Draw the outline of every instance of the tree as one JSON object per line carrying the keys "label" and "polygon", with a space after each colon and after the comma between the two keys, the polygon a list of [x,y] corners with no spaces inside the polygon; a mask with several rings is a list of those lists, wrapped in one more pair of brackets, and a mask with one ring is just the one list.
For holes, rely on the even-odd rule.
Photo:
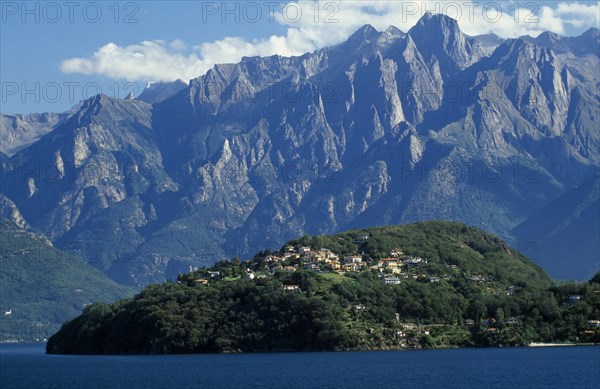
{"label": "tree", "polygon": [[496,310],[495,315],[496,320],[499,322],[500,322],[504,321],[505,317],[504,310],[500,307],[499,306]]}

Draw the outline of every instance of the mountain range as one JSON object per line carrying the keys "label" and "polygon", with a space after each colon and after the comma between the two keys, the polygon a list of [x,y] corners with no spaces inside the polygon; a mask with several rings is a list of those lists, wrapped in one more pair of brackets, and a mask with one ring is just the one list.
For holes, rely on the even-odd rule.
{"label": "mountain range", "polygon": [[[598,205],[598,186],[585,184],[596,176],[600,164],[598,120],[600,116],[600,49],[598,29],[591,29],[578,37],[565,38],[551,33],[505,40],[491,35],[471,37],[461,32],[456,21],[446,16],[426,14],[407,34],[392,26],[381,32],[366,24],[341,44],[295,57],[247,57],[237,64],[219,64],[189,83],[155,84],[136,99],[117,99],[98,94],[62,114],[2,116],[2,182],[1,215],[44,234],[59,247],[81,256],[120,283],[139,286],[173,277],[191,267],[209,264],[224,257],[245,256],[305,234],[327,234],[349,229],[435,219],[458,220],[502,236],[514,245],[553,243],[538,263],[557,278],[588,279],[599,267],[600,250],[597,244],[576,252],[580,240],[597,241],[599,215],[582,213],[578,204],[558,209],[554,202],[591,201]],[[589,189],[590,196],[568,195],[580,185]],[[547,231],[535,230],[544,223]]]}

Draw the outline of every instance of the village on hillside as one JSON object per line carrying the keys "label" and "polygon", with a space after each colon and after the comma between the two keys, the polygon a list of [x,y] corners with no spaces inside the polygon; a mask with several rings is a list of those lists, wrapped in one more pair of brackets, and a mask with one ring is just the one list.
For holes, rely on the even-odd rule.
{"label": "village on hillside", "polygon": [[[253,260],[244,261],[245,266],[243,276],[251,279],[281,272],[293,272],[302,269],[320,274],[333,273],[343,275],[368,271],[375,272],[385,285],[400,285],[405,278],[433,283],[452,280],[460,271],[457,265],[446,265],[447,273],[433,275],[431,270],[427,266],[431,260],[419,256],[407,255],[400,247],[390,250],[387,257],[372,260],[365,255],[343,255],[326,248],[288,245],[275,253],[267,252],[256,256]],[[515,293],[517,287],[511,285],[504,289],[496,289],[490,284],[487,291],[498,296],[509,296]],[[489,275],[475,274],[467,277],[474,284],[483,285],[494,280],[494,276]],[[207,271],[208,278],[198,278],[196,282],[206,284],[211,279],[219,278],[218,272]],[[295,290],[298,285],[286,285],[287,290]],[[367,241],[369,236],[360,236],[359,241]],[[199,269],[190,267],[191,272]]]}
{"label": "village on hillside", "polygon": [[[451,281],[453,277],[464,276],[457,265],[447,265],[445,274],[433,275],[432,269],[428,268],[431,260],[419,256],[407,255],[400,247],[390,250],[387,257],[372,260],[366,255],[343,255],[326,248],[317,248],[300,245],[288,245],[275,252],[260,253],[251,260],[240,262],[242,274],[237,276],[227,275],[218,270],[208,270],[195,274],[203,274],[203,278],[196,278],[194,283],[207,285],[211,282],[225,281],[232,282],[244,278],[252,280],[271,276],[279,272],[292,273],[301,270],[313,272],[317,274],[342,277],[369,271],[376,274],[384,285],[400,285],[405,279],[428,283],[438,283]],[[415,339],[427,335],[445,325],[437,324],[425,324],[417,322],[401,322],[400,317],[396,314],[397,327],[391,335],[400,342],[401,347],[416,347]],[[499,331],[498,326],[502,319],[503,325],[516,326],[520,324],[519,318],[511,317],[500,319],[493,317],[482,317],[477,320],[470,318],[455,324],[467,327],[481,326],[491,337]],[[483,288],[490,294],[497,296],[513,296],[520,288],[513,285],[498,289],[493,276],[476,274],[467,276],[468,281]],[[282,287],[286,292],[302,292],[301,285],[284,283]],[[598,327],[596,321],[590,321],[588,333],[581,335],[593,335]],[[354,304],[351,309],[358,312],[368,308],[363,304]],[[565,304],[575,304],[579,296],[571,296]],[[366,241],[369,236],[361,236],[359,240]]]}

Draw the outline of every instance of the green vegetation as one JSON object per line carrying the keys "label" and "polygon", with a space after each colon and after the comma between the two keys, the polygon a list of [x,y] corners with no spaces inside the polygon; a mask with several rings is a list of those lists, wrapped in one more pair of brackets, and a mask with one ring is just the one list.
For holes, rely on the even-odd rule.
{"label": "green vegetation", "polygon": [[110,302],[125,297],[133,295],[134,290],[117,284],[102,273],[79,259],[57,249],[44,236],[23,230],[4,219],[0,220],[0,341],[26,341],[43,340],[56,332],[65,321],[80,314],[85,305],[100,301]]}
{"label": "green vegetation", "polygon": [[[67,323],[48,341],[47,352],[86,354],[242,352],[267,351],[377,349],[526,345],[531,342],[571,341],[576,342],[600,342],[600,330],[594,320],[600,319],[600,273],[587,283],[570,283],[554,284],[539,267],[492,235],[459,223],[427,222],[409,225],[359,230],[332,236],[306,237],[290,242],[276,252],[260,252],[250,261],[223,261],[179,277],[176,282],[150,286],[133,298],[110,304],[95,304],[87,307],[82,315]],[[333,271],[341,262],[357,262],[353,270]]]}

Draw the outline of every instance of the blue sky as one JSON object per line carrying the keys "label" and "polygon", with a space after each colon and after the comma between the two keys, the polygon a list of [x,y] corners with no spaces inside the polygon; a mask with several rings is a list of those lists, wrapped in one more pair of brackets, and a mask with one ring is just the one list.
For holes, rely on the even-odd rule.
{"label": "blue sky", "polygon": [[83,99],[100,92],[121,98],[132,92],[138,94],[148,81],[188,80],[201,75],[215,63],[236,62],[244,55],[296,55],[340,42],[362,25],[368,23],[381,30],[392,24],[406,32],[425,11],[441,12],[456,17],[462,30],[471,35],[492,32],[507,38],[549,30],[565,35],[577,35],[591,27],[598,27],[599,11],[597,1],[555,2],[415,1],[384,0],[374,1],[310,1],[294,2],[260,1],[144,1],[104,2],[100,1],[40,2],[2,1],[0,5],[0,78],[2,89],[0,113],[56,112],[64,111]]}

